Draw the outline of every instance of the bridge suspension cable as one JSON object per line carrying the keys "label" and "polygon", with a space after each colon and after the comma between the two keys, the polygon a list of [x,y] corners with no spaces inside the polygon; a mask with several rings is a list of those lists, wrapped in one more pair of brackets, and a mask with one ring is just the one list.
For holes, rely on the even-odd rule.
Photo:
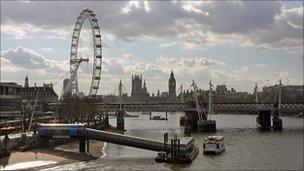
{"label": "bridge suspension cable", "polygon": [[191,85],[192,88],[193,86],[193,93],[194,99],[196,103],[196,107],[198,115],[200,121],[203,120],[207,120],[207,115],[205,111],[202,102],[201,104],[202,100],[202,99],[199,98],[199,95],[198,88],[195,82],[194,83],[194,79]]}
{"label": "bridge suspension cable", "polygon": [[62,60],[57,63],[61,64],[59,63],[64,63],[64,66],[59,68],[52,80],[51,82],[55,82],[53,81],[57,80],[57,77],[62,74],[64,70],[61,68],[66,68],[66,67],[69,63],[69,61],[66,61]]}

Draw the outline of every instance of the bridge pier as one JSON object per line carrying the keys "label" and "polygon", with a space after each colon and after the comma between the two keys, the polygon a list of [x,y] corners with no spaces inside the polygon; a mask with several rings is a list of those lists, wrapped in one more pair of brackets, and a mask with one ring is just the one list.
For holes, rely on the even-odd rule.
{"label": "bridge pier", "polygon": [[86,151],[89,152],[89,139],[85,139],[87,140],[86,143],[87,147]]}
{"label": "bridge pier", "polygon": [[82,136],[79,140],[79,153],[85,153],[86,151],[86,139],[83,137]]}
{"label": "bridge pier", "polygon": [[188,111],[186,112],[185,113],[185,127],[186,125],[185,129],[188,131],[192,132],[196,132],[197,130],[197,123],[198,117],[197,112],[193,111]]}
{"label": "bridge pier", "polygon": [[279,118],[279,114],[276,110],[273,115],[273,121],[272,119],[273,123],[272,129],[275,131],[282,131],[282,127],[283,129],[282,124],[282,120],[283,119]]}
{"label": "bridge pier", "polygon": [[269,110],[262,110],[258,111],[257,121],[259,128],[259,129],[264,130],[270,130],[271,128],[271,111]]}
{"label": "bridge pier", "polygon": [[124,111],[117,111],[117,129],[120,130],[125,130],[124,127]]}
{"label": "bridge pier", "polygon": [[105,117],[104,118],[105,122],[105,126],[104,124],[105,128],[109,128],[109,124],[110,126],[109,121],[109,116],[108,112],[105,112]]}
{"label": "bridge pier", "polygon": [[186,126],[186,120],[185,116],[180,116],[180,126]]}
{"label": "bridge pier", "polygon": [[214,120],[205,120],[207,121],[201,120],[203,121],[198,120],[197,122],[198,122],[197,124],[198,128],[198,132],[216,132],[216,121]]}
{"label": "bridge pier", "polygon": [[[199,132],[216,132],[216,121],[214,120],[199,120],[198,115],[199,114],[195,111],[187,111],[189,112],[185,112],[185,132],[194,132],[198,131]],[[181,120],[180,122],[182,122]]]}
{"label": "bridge pier", "polygon": [[278,118],[279,117],[274,117],[273,120],[273,124],[272,129],[275,131],[282,131],[283,127],[282,126],[282,119]]}
{"label": "bridge pier", "polygon": [[260,110],[259,112],[258,110],[257,122],[259,125],[259,129],[264,130],[271,130],[271,129],[275,131],[282,131],[282,119],[280,118],[279,117],[277,112],[275,111],[273,115],[272,124],[273,124],[271,127],[271,110]]}

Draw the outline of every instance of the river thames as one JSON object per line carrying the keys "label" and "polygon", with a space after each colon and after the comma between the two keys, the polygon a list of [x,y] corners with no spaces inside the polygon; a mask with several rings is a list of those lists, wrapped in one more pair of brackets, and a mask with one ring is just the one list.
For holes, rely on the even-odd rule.
{"label": "river thames", "polygon": [[[212,116],[217,122],[218,131],[214,134],[198,133],[191,134],[194,137],[196,146],[200,148],[200,152],[191,165],[180,165],[176,166],[171,164],[159,163],[154,162],[157,153],[152,151],[148,151],[134,148],[116,145],[107,143],[104,156],[96,160],[87,162],[82,162],[48,168],[47,170],[105,170],[303,170],[303,145],[304,141],[303,124],[303,119],[290,117],[282,117],[283,121],[283,132],[261,132],[256,129],[256,115],[240,115],[221,114]],[[173,114],[168,114],[169,121],[161,121],[149,120],[149,116],[138,113],[131,114],[139,114],[140,118],[125,118],[125,126],[126,130],[125,134],[152,139],[163,140],[163,132],[168,132],[171,137],[176,133],[179,137],[183,135],[182,127],[179,126],[179,118],[181,114],[177,113]],[[202,139],[208,135],[224,135],[226,151],[219,155],[202,155]],[[110,124],[115,125],[116,120],[110,119]],[[162,112],[156,115],[164,115]]]}

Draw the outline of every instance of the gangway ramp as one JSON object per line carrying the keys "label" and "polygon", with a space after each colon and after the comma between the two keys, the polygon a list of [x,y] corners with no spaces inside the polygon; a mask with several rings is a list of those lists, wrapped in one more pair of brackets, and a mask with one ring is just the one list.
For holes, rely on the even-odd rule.
{"label": "gangway ramp", "polygon": [[169,147],[164,145],[164,143],[162,142],[136,137],[124,135],[121,134],[104,131],[86,128],[86,138],[89,139],[107,142],[116,144],[121,145],[133,147],[138,148],[155,151],[170,151]]}

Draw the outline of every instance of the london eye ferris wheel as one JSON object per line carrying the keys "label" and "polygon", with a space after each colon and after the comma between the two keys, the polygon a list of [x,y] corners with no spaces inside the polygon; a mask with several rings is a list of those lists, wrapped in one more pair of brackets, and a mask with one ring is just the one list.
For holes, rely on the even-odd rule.
{"label": "london eye ferris wheel", "polygon": [[101,73],[102,55],[102,51],[101,38],[100,29],[98,24],[98,20],[96,19],[95,15],[92,10],[88,9],[84,9],[78,18],[74,27],[72,38],[70,56],[70,79],[68,83],[64,88],[63,93],[63,97],[69,94],[76,97],[79,93],[79,84],[77,75],[79,68],[81,62],[88,62],[90,58],[85,58],[79,57],[79,45],[80,35],[83,24],[85,20],[89,21],[92,33],[93,40],[93,48],[94,52],[92,57],[93,61],[92,72],[88,96],[91,97],[96,97],[97,92],[99,88],[100,79]]}

